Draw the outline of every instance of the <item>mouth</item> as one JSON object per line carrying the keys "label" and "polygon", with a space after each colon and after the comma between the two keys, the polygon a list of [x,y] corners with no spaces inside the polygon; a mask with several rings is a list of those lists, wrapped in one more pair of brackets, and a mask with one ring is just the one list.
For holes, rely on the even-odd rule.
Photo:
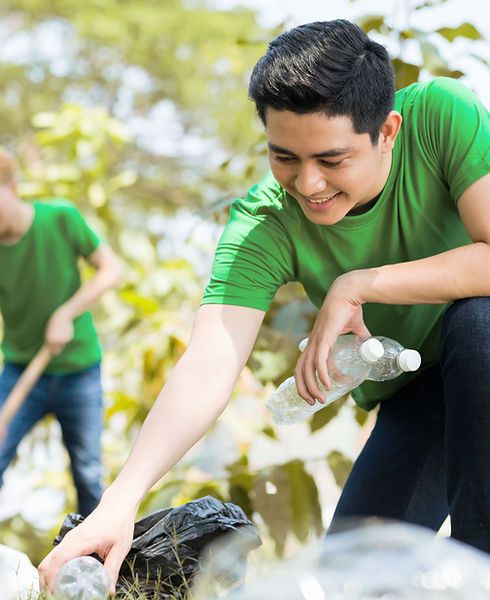
{"label": "mouth", "polygon": [[303,196],[305,203],[310,206],[317,208],[328,208],[334,204],[342,192],[337,192],[337,193],[330,195],[326,197],[316,199]]}

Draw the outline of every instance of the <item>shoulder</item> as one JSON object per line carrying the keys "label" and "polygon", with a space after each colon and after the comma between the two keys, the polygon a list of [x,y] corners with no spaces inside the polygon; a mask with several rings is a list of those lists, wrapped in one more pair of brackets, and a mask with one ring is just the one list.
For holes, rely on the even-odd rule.
{"label": "shoulder", "polygon": [[42,228],[50,230],[52,234],[57,234],[62,235],[68,239],[75,240],[85,239],[87,236],[95,236],[91,228],[77,207],[70,201],[64,198],[47,198],[34,203],[35,207],[37,229]]}
{"label": "shoulder", "polygon": [[438,77],[426,82],[418,82],[411,85],[396,92],[395,108],[401,112],[405,109],[411,110],[437,107],[439,108],[456,104],[465,104],[471,106],[478,105],[482,107],[481,103],[477,97],[471,90],[458,80],[446,77]]}
{"label": "shoulder", "polygon": [[37,211],[48,217],[56,218],[64,215],[71,216],[81,215],[78,209],[73,203],[67,199],[59,197],[54,197],[50,198],[42,198],[34,202]]}
{"label": "shoulder", "polygon": [[268,214],[276,213],[284,209],[285,192],[273,177],[272,173],[269,172],[264,178],[250,189],[245,197],[237,200],[233,203],[232,208],[237,211],[244,212],[257,217]]}

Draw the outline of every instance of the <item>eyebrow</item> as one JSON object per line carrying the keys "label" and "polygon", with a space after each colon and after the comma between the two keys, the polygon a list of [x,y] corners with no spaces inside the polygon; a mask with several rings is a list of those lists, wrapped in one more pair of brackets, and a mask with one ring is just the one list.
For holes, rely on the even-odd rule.
{"label": "eyebrow", "polygon": [[[339,147],[313,154],[311,157],[313,158],[332,157],[337,157],[343,155],[352,151],[352,148],[348,147]],[[276,153],[281,154],[285,154],[291,156],[296,156],[293,152],[271,143],[268,144],[269,149]]]}

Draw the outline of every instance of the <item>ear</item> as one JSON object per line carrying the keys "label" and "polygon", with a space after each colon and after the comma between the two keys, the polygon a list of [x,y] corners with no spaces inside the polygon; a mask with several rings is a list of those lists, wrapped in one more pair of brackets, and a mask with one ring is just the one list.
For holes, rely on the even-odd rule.
{"label": "ear", "polygon": [[382,152],[389,152],[393,150],[394,144],[402,123],[402,117],[400,113],[393,110],[389,114],[384,124],[381,129],[379,139],[380,148]]}

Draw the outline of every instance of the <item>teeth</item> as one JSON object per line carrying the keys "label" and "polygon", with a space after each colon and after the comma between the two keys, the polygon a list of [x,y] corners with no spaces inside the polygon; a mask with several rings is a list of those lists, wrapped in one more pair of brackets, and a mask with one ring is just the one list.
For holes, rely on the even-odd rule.
{"label": "teeth", "polygon": [[333,197],[337,195],[338,194],[334,194],[330,196],[329,197],[317,200],[316,200],[309,198],[307,199],[311,202],[315,204],[321,204],[326,202],[333,198]]}

